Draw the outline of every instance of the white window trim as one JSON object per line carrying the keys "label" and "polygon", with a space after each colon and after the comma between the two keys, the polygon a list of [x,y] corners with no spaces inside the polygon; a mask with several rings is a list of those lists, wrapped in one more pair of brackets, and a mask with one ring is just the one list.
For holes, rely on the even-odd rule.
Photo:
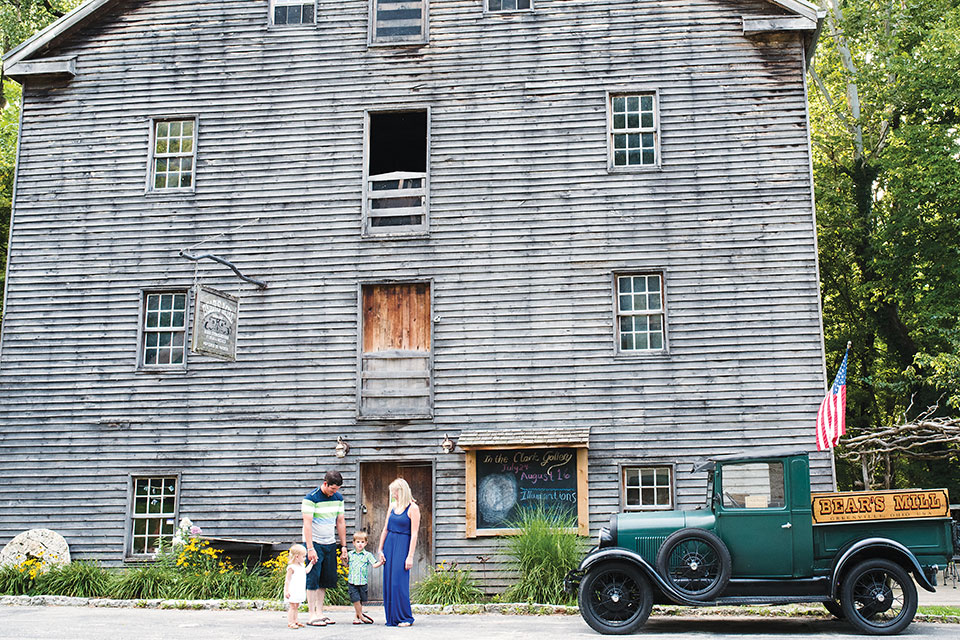
{"label": "white window trim", "polygon": [[[270,27],[274,27],[281,29],[314,28],[318,23],[318,0],[307,1],[299,0],[270,0],[268,4],[268,23]],[[314,20],[310,23],[278,24],[274,22],[275,8],[278,3],[282,6],[294,5],[313,4],[314,8]]]}
{"label": "white window trim", "polygon": [[[659,462],[620,463],[618,471],[619,477],[621,510],[633,512],[650,511],[665,511],[674,510],[676,503],[676,467],[675,463]],[[639,505],[628,505],[627,498],[627,488],[625,480],[625,474],[628,469],[662,469],[667,468],[670,474],[669,495],[670,503],[666,505],[647,506]]]}
{"label": "white window trim", "polygon": [[526,9],[514,9],[494,11],[489,9],[489,0],[481,0],[483,8],[483,12],[485,15],[496,16],[520,14],[525,14],[535,12],[535,4],[534,0],[530,0],[530,7]]}
{"label": "white window trim", "polygon": [[125,561],[141,561],[154,559],[154,554],[132,554],[134,522],[136,518],[134,513],[135,501],[135,484],[137,479],[144,478],[176,478],[176,490],[174,511],[172,517],[175,530],[179,520],[180,504],[182,491],[181,476],[180,471],[159,469],[161,470],[148,470],[128,474],[127,498],[124,519],[123,557]]}
{"label": "white window trim", "polygon": [[368,47],[392,47],[421,46],[429,43],[429,8],[430,0],[422,0],[423,10],[421,18],[421,40],[397,41],[378,41],[375,37],[377,23],[376,18],[376,9],[378,4],[378,0],[369,0],[368,21],[368,32],[367,43]]}
{"label": "white window trim", "polygon": [[[173,116],[154,117],[149,119],[149,141],[145,191],[147,195],[163,196],[173,194],[187,194],[195,192],[198,174],[197,167],[197,155],[199,143],[199,118],[195,115],[171,115]],[[155,166],[156,132],[157,124],[162,122],[186,121],[191,119],[194,123],[192,163],[193,170],[191,183],[190,187],[183,187],[155,189]]]}
{"label": "white window trim", "polygon": [[[662,133],[660,118],[660,94],[658,89],[646,87],[628,88],[606,91],[607,147],[608,154],[607,165],[608,173],[630,173],[635,172],[658,171],[662,169],[661,141]],[[652,95],[654,106],[654,143],[655,163],[651,165],[636,165],[618,166],[614,164],[613,98],[620,96],[631,96],[633,95]]]}
{"label": "white window trim", "polygon": [[[634,358],[640,358],[661,357],[669,355],[669,322],[667,298],[667,273],[665,269],[651,268],[649,269],[626,269],[613,272],[612,277],[612,297],[614,353],[615,357]],[[663,346],[659,349],[635,350],[622,350],[620,346],[620,329],[619,288],[618,278],[622,276],[638,276],[641,275],[659,275],[661,279],[661,313],[663,317],[662,325],[663,337]]]}
{"label": "white window trim", "polygon": [[[163,288],[149,288],[141,289],[139,293],[138,324],[136,367],[138,372],[185,372],[187,367],[189,348],[188,348],[192,323],[192,287],[165,287]],[[144,364],[146,306],[147,296],[151,294],[164,294],[181,293],[186,295],[184,329],[184,352],[182,364],[164,364],[150,365]]]}
{"label": "white window trim", "polygon": [[[362,191],[362,199],[361,238],[386,240],[400,238],[417,238],[428,237],[430,232],[430,180],[431,138],[432,116],[430,107],[416,107],[364,110],[364,123]],[[369,174],[371,122],[371,115],[392,113],[419,112],[426,111],[426,151],[425,174],[423,183],[424,193],[424,211],[422,224],[412,227],[388,227],[372,231],[369,222],[369,202],[368,195]]]}

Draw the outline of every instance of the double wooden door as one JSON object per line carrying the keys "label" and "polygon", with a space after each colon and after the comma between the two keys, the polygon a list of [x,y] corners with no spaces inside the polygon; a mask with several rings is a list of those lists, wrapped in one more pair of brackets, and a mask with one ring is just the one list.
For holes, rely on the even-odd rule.
{"label": "double wooden door", "polygon": [[[376,555],[380,536],[389,508],[388,486],[395,478],[403,478],[408,482],[421,513],[417,544],[410,579],[412,586],[427,575],[433,563],[433,528],[432,511],[433,503],[432,464],[428,463],[386,461],[380,462],[361,463],[360,472],[361,483],[360,528],[368,533],[368,549]],[[384,567],[370,571],[368,594],[371,601],[382,601]]]}

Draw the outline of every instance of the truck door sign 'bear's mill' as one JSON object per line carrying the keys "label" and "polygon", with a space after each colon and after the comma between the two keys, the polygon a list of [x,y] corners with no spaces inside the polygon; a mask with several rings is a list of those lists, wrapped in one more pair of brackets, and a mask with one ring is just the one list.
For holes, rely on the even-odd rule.
{"label": "truck door sign 'bear's mill'", "polygon": [[238,319],[238,298],[205,286],[196,286],[195,318],[193,335],[192,350],[197,353],[232,361],[236,361],[236,335]]}

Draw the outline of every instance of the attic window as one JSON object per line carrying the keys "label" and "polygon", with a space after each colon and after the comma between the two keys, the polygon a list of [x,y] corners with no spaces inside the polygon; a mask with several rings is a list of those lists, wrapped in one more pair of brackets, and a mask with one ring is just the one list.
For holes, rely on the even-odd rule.
{"label": "attic window", "polygon": [[488,12],[496,13],[532,10],[532,0],[487,0],[487,8]]}
{"label": "attic window", "polygon": [[272,22],[276,25],[290,25],[313,24],[315,21],[315,0],[306,1],[302,0],[272,0]]}
{"label": "attic window", "polygon": [[427,42],[427,24],[428,0],[372,0],[371,32],[370,43],[390,45],[421,44]]}

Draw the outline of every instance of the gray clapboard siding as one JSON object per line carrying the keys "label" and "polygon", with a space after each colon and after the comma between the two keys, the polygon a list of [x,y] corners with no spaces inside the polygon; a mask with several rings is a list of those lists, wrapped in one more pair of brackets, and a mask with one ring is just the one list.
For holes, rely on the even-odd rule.
{"label": "gray clapboard siding", "polygon": [[[705,478],[689,471],[700,456],[784,444],[812,447],[812,423],[824,386],[800,40],[743,36],[743,18],[788,14],[767,2],[538,2],[535,13],[485,17],[477,0],[431,3],[429,45],[413,50],[367,49],[367,1],[320,2],[316,28],[268,28],[265,2],[120,1],[107,17],[88,23],[54,53],[76,58],[77,77],[66,84],[27,80],[6,315],[0,352],[0,543],[28,526],[48,525],[67,534],[79,556],[117,562],[122,555],[128,474],[173,469],[182,472],[181,509],[211,534],[290,542],[299,538],[299,499],[329,466],[344,471],[351,527],[360,460],[436,460],[435,555],[480,570],[477,554],[502,559],[500,540],[464,538],[463,454],[440,454],[439,441],[465,427],[590,425],[590,506],[593,531],[620,507],[617,462],[676,461],[678,506],[702,503]],[[404,423],[356,422],[357,281],[432,279],[434,299],[434,419]],[[195,266],[177,258],[178,250],[259,217],[259,222],[205,245],[271,286],[256,292],[210,264],[198,267],[203,283],[241,294],[239,361],[233,365],[191,355],[186,373],[135,373],[139,290],[192,284]],[[360,240],[364,110],[430,107],[430,237],[425,239]],[[669,355],[614,358],[612,272],[647,269],[665,270]],[[659,93],[662,171],[607,172],[606,92],[655,87]],[[143,193],[151,116],[197,115],[199,122],[196,192],[181,196]],[[812,464],[820,489],[831,484],[828,458],[814,454]],[[332,457],[337,434],[353,446],[343,462]],[[491,563],[485,579],[491,589],[507,585]],[[127,421],[130,426],[110,431],[98,424],[104,417]]]}

